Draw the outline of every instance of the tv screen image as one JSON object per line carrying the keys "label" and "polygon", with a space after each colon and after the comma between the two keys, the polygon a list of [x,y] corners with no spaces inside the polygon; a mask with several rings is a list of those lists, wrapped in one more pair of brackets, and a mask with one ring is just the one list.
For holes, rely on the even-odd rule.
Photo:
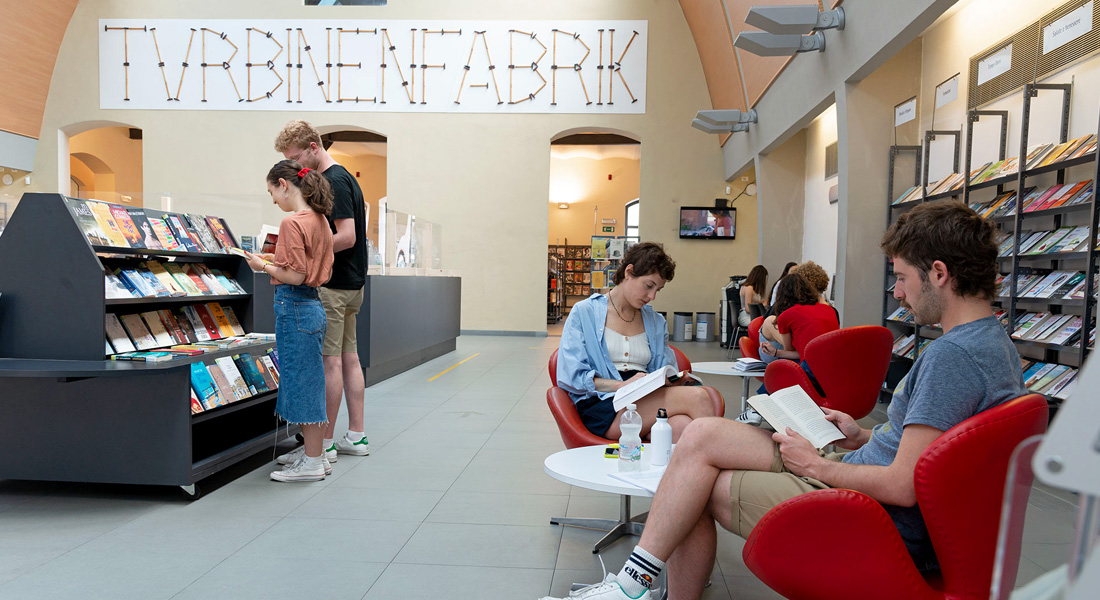
{"label": "tv screen image", "polygon": [[734,239],[736,227],[736,208],[694,207],[680,207],[680,214],[679,237],[683,239]]}

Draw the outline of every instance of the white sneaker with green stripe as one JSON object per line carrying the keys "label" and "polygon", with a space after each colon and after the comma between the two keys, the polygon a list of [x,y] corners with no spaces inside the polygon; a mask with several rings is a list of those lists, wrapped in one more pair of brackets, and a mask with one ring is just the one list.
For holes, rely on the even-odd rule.
{"label": "white sneaker with green stripe", "polygon": [[365,434],[359,441],[353,442],[345,436],[335,440],[333,445],[334,453],[346,454],[360,456],[365,456],[370,454],[369,443]]}

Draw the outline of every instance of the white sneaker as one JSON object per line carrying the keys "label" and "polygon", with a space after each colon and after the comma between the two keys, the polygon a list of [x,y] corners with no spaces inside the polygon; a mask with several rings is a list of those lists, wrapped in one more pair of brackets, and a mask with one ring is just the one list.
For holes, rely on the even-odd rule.
{"label": "white sneaker", "polygon": [[365,435],[359,441],[355,442],[350,441],[346,436],[334,440],[334,453],[340,453],[359,456],[365,456],[370,454],[369,443]]}
{"label": "white sneaker", "polygon": [[325,461],[322,457],[322,462],[311,468],[308,466],[303,452],[302,458],[278,471],[273,471],[270,475],[272,480],[283,482],[316,481],[324,480],[326,474],[324,465]]}
{"label": "white sneaker", "polygon": [[[304,455],[305,450],[304,446],[300,446],[290,452],[277,456],[276,461],[282,465],[291,465]],[[323,454],[330,464],[337,462],[337,451],[334,443],[332,447],[324,450]]]}
{"label": "white sneaker", "polygon": [[743,423],[755,426],[760,425],[762,421],[762,417],[757,411],[750,407],[749,407],[736,418],[737,422]]}
{"label": "white sneaker", "polygon": [[566,599],[557,599],[545,596],[540,600],[651,600],[651,591],[647,590],[637,597],[628,596],[618,582],[616,574],[607,573],[603,581],[572,592]]}

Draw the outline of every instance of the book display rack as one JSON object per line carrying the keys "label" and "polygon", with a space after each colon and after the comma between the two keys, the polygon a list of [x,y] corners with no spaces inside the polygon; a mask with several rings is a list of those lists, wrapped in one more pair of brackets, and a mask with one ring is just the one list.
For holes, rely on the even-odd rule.
{"label": "book display rack", "polygon": [[563,283],[564,256],[554,251],[554,247],[550,247],[548,252],[547,279],[547,324],[554,324],[561,320],[564,315],[565,294]]}
{"label": "book display rack", "polygon": [[559,285],[562,292],[561,305],[563,317],[567,315],[571,304],[570,299],[574,303],[590,295],[591,273],[591,247],[583,245],[570,245],[567,239],[565,244],[548,246],[548,253],[557,254],[560,258],[562,267],[559,271]]}
{"label": "book display rack", "polygon": [[[928,131],[924,147],[891,146],[888,198],[891,203],[887,225],[917,203],[956,196],[999,226],[999,279],[993,306],[1021,355],[1025,383],[1032,392],[1044,393],[1053,406],[1068,397],[1076,385],[1076,375],[1092,348],[1095,334],[1098,216],[1094,192],[1100,172],[1096,157],[1096,134],[1088,134],[1071,140],[1069,134],[1071,84],[1029,83],[1023,86],[1020,146],[1016,157],[1007,157],[1008,111],[968,111],[964,175],[959,181],[957,140],[954,174],[929,189],[927,159],[917,185],[897,196],[893,189],[895,157],[910,152],[915,153],[919,172],[922,157],[927,157],[929,137],[946,132]],[[904,361],[914,359],[929,343],[943,333],[940,327],[914,324],[911,314],[892,298],[894,280],[890,264],[886,264],[887,284],[883,323],[898,334],[893,351]],[[1040,94],[1061,94],[1061,118],[1058,139],[1037,144],[1029,139],[1033,99]],[[997,161],[977,166],[973,165],[973,125],[985,116],[1000,119],[1000,142]]]}
{"label": "book display rack", "polygon": [[[200,239],[192,249],[89,236],[77,201],[57,194],[25,194],[0,241],[0,390],[0,420],[23,425],[0,438],[0,478],[180,486],[190,497],[198,497],[197,481],[275,444],[277,434],[294,435],[296,427],[278,431],[273,415],[277,389],[273,334],[254,334],[256,277],[243,258],[226,252],[236,242],[226,226],[223,240]],[[216,388],[193,405],[192,387],[199,370],[213,378]],[[41,439],[65,430],[66,445],[41,445]],[[145,209],[150,221],[178,215]],[[133,352],[126,344],[150,334]],[[36,448],[33,462],[22,458],[28,448]],[[229,389],[215,376],[216,369],[226,376]]]}

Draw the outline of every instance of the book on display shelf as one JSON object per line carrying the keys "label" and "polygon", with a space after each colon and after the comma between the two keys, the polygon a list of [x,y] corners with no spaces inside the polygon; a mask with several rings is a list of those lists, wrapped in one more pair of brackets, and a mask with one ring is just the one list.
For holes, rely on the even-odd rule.
{"label": "book on display shelf", "polygon": [[198,316],[201,322],[206,329],[212,340],[219,340],[225,337],[222,333],[216,321],[205,305],[201,304],[196,304],[191,306]]}
{"label": "book on display shelf", "polygon": [[231,356],[223,356],[215,359],[215,363],[219,366],[229,382],[237,399],[242,399],[250,397],[256,393],[255,389],[250,388],[243,376],[238,369],[235,362]]}
{"label": "book on display shelf", "polygon": [[218,364],[211,364],[205,365],[221,397],[228,404],[236,401],[240,399],[236,395],[227,377]]}
{"label": "book on display shelf", "polygon": [[201,413],[204,409],[201,403],[198,399],[193,388],[190,390],[191,410],[192,415]]}
{"label": "book on display shelf", "polygon": [[170,227],[163,217],[150,217],[148,220],[150,225],[153,230],[154,234],[163,247],[163,249],[170,250],[181,250],[181,245],[172,232]]}
{"label": "book on display shelf", "polygon": [[108,203],[92,200],[85,201],[88,208],[92,213],[99,226],[101,231],[105,234],[110,246],[125,248],[129,247],[128,243],[119,226],[112,216]]}
{"label": "book on display shelf", "polygon": [[260,357],[272,379],[276,388],[279,386],[280,376],[277,368],[269,353],[266,353]]}
{"label": "book on display shelf", "polygon": [[105,321],[106,337],[114,353],[131,352],[136,350],[117,315],[110,313],[105,313]]}
{"label": "book on display shelf", "polygon": [[119,317],[125,330],[133,341],[137,350],[149,350],[157,347],[157,343],[155,339],[149,331],[141,318],[139,314],[127,314]]}
{"label": "book on display shelf", "polygon": [[143,208],[126,206],[125,209],[128,214],[129,218],[133,223],[138,233],[141,238],[140,242],[143,248],[158,250],[165,249],[164,245],[159,239],[153,230],[152,225]]}
{"label": "book on display shelf", "polygon": [[86,202],[79,199],[69,198],[65,198],[65,201],[76,218],[77,225],[80,229],[89,243],[94,246],[103,246],[111,244],[109,239],[101,228],[98,221]]}
{"label": "book on display shelf", "polygon": [[252,356],[251,360],[255,365],[257,370],[264,380],[264,384],[268,391],[277,389],[278,385],[275,375],[271,373],[270,369],[264,361],[262,356]]}
{"label": "book on display shelf", "polygon": [[204,295],[202,291],[188,275],[184,271],[182,267],[176,263],[168,263],[164,265],[166,269],[172,276],[179,286],[185,291],[188,296],[199,296]]}
{"label": "book on display shelf", "polygon": [[113,204],[109,204],[109,209],[112,216],[126,241],[126,246],[139,249],[145,248],[143,241],[143,235],[139,230],[131,218],[125,206]]}
{"label": "book on display shelf", "polygon": [[242,336],[247,335],[236,316],[235,311],[230,306],[222,306],[221,309],[230,326],[231,334],[229,335]]}
{"label": "book on display shelf", "polygon": [[155,260],[148,260],[141,263],[144,268],[153,275],[168,292],[168,295],[173,297],[186,296],[187,293],[167,270],[163,263]]}
{"label": "book on display shelf", "polygon": [[232,357],[249,388],[257,393],[270,391],[272,389],[267,385],[267,381],[263,376],[262,372],[257,366],[250,353],[245,352]]}
{"label": "book on display shelf", "polygon": [[223,311],[221,306],[216,302],[212,302],[202,305],[209,313],[213,319],[216,327],[223,338],[228,338],[236,335],[228,319]]}
{"label": "book on display shelf", "polygon": [[173,345],[176,341],[172,339],[162,322],[159,314],[155,311],[148,311],[140,314],[141,319],[143,320],[148,330],[153,337],[157,347],[164,347]]}
{"label": "book on display shelf", "polygon": [[205,410],[211,409],[221,405],[226,402],[221,397],[211,376],[205,365],[201,361],[190,363],[190,376],[192,388],[195,392],[200,403]]}

